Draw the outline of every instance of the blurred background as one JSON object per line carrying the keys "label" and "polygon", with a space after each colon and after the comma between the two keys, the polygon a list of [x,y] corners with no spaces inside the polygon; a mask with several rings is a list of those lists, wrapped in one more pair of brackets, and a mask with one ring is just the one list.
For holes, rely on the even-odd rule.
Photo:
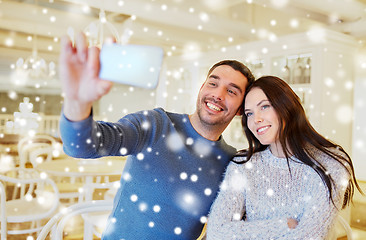
{"label": "blurred background", "polygon": [[[28,135],[46,134],[58,139],[58,118],[63,102],[58,73],[59,40],[65,34],[72,39],[80,30],[86,34],[90,45],[102,46],[104,38],[112,35],[119,43],[161,46],[164,50],[164,59],[158,87],[153,90],[115,84],[111,92],[94,105],[94,115],[101,120],[115,121],[126,114],[140,110],[162,107],[169,111],[192,113],[195,108],[197,93],[206,76],[208,69],[216,62],[225,59],[236,59],[245,63],[257,77],[270,74],[276,75],[287,81],[300,97],[312,124],[323,135],[343,146],[353,159],[357,177],[365,191],[366,181],[366,38],[366,0],[195,0],[0,0],[0,139],[1,163],[9,164],[9,155],[16,166],[19,156],[16,139]],[[357,194],[353,205],[343,213],[357,238],[365,240],[366,222],[366,199]],[[240,118],[235,118],[224,134],[226,140],[239,149],[247,147],[241,127]]]}

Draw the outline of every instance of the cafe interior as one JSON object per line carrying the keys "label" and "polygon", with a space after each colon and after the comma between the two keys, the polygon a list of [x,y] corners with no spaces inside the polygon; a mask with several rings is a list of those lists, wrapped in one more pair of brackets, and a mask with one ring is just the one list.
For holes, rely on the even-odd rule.
{"label": "cafe interior", "polygon": [[[299,96],[310,122],[318,132],[342,146],[352,158],[357,179],[361,188],[366,192],[366,0],[136,0],[0,0],[0,226],[1,240],[24,239],[100,239],[117,190],[126,158],[115,156],[92,159],[73,158],[64,153],[58,127],[63,98],[58,73],[58,61],[61,37],[68,36],[73,43],[77,34],[83,31],[90,46],[102,47],[106,38],[113,37],[119,44],[158,47],[164,51],[157,85],[152,87],[142,87],[115,82],[110,92],[93,105],[94,118],[103,121],[115,121],[127,114],[142,110],[162,107],[169,111],[181,113],[194,113],[196,97],[210,67],[218,61],[225,59],[236,59],[246,64],[257,78],[264,75],[276,75],[285,80]],[[366,197],[356,191],[352,203],[341,212],[334,229],[334,239],[366,239]],[[239,150],[248,147],[242,128],[240,117],[235,117],[223,134],[226,141]]]}

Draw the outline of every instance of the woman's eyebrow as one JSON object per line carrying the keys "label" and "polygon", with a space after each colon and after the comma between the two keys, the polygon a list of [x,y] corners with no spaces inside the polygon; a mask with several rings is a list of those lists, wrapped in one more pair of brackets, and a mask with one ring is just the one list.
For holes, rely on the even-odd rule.
{"label": "woman's eyebrow", "polygon": [[[269,102],[269,100],[268,99],[264,99],[262,100],[257,104],[256,105],[256,106],[260,106],[261,104],[265,102]],[[244,109],[244,112],[249,111],[251,110],[249,109]]]}
{"label": "woman's eyebrow", "polygon": [[269,102],[269,100],[268,99],[264,99],[260,101],[256,106],[258,106],[262,104],[264,102]]}

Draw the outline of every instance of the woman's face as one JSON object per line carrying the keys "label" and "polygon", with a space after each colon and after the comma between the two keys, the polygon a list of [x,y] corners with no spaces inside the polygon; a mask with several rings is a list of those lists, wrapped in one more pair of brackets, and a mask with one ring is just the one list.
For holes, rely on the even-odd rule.
{"label": "woman's face", "polygon": [[248,93],[245,99],[244,113],[247,117],[247,126],[249,129],[260,142],[261,144],[266,145],[271,145],[272,148],[276,145],[279,138],[279,130],[280,126],[277,114],[268,98],[260,88],[255,87]]}

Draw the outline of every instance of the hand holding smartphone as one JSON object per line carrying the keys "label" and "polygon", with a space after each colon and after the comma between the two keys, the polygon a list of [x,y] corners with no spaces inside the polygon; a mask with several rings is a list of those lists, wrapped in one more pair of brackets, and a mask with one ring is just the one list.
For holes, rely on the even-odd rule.
{"label": "hand holding smartphone", "polygon": [[143,88],[154,89],[158,83],[163,60],[163,55],[164,53],[162,48],[156,46],[140,45],[122,45],[115,43],[111,44],[105,44],[102,48],[100,54],[100,61],[101,67],[99,75],[101,79],[112,81],[119,83]]}

